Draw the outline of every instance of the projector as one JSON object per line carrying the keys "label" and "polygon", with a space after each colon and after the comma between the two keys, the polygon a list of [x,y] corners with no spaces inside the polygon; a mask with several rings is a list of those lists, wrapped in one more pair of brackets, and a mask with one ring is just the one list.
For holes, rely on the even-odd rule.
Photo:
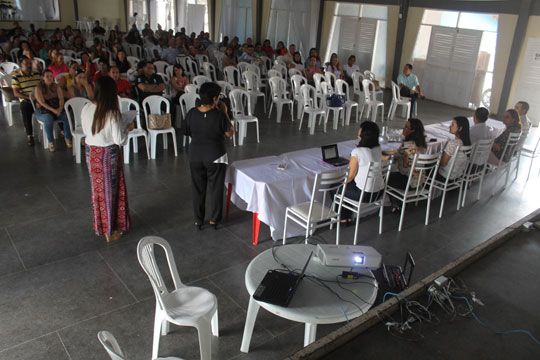
{"label": "projector", "polygon": [[381,265],[382,256],[373,247],[365,246],[340,245],[324,244],[318,244],[316,254],[322,264],[327,266],[346,267],[353,268],[351,267],[362,268],[372,270],[378,269]]}

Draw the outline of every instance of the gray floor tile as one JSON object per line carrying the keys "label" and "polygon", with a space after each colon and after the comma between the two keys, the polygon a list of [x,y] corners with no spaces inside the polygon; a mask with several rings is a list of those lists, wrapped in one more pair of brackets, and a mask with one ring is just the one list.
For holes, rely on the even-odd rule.
{"label": "gray floor tile", "polygon": [[8,234],[5,229],[0,228],[0,277],[4,275],[24,270],[24,267],[20,259],[16,249],[13,245],[10,239]]}
{"label": "gray floor tile", "polygon": [[56,360],[71,360],[63,345],[57,333],[55,332],[50,334],[43,336],[25,343],[0,352],[0,360],[49,360],[53,359]]}

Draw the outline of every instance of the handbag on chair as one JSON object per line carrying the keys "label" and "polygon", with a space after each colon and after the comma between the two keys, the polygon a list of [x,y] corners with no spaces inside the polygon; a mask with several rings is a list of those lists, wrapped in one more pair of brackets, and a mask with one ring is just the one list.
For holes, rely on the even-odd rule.
{"label": "handbag on chair", "polygon": [[327,106],[332,107],[341,107],[345,106],[346,99],[345,95],[333,94],[332,95],[328,95],[326,99],[327,105]]}
{"label": "handbag on chair", "polygon": [[171,119],[171,114],[150,114],[148,118],[148,125],[149,129],[154,130],[160,130],[169,128],[172,126]]}

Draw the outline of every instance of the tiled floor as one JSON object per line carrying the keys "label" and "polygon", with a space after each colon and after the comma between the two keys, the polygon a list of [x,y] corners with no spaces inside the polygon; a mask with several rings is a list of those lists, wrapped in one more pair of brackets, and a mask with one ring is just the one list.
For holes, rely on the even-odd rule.
{"label": "tiled floor", "polygon": [[[301,348],[304,326],[278,318],[263,311],[259,314],[249,354],[239,352],[248,299],[244,284],[244,271],[251,258],[272,245],[267,226],[262,226],[259,247],[251,246],[251,214],[232,208],[230,218],[218,232],[208,228],[200,232],[192,226],[191,195],[187,154],[183,148],[175,159],[172,150],[159,150],[156,160],[148,161],[144,152],[133,155],[131,164],[125,166],[133,229],[118,242],[110,245],[94,235],[91,226],[89,181],[85,164],[75,164],[73,156],[59,142],[57,152],[52,154],[38,145],[32,149],[26,146],[19,113],[15,110],[15,127],[9,127],[0,117],[0,188],[0,359],[107,359],[96,337],[98,330],[110,330],[118,339],[129,359],[150,359],[153,317],[155,303],[151,287],[136,258],[136,242],[145,235],[159,234],[172,244],[181,277],[186,282],[207,288],[218,296],[221,336],[213,342],[213,351],[218,359],[278,359]],[[408,207],[403,233],[396,232],[398,217],[388,213],[385,217],[385,232],[378,236],[376,215],[366,218],[361,225],[360,243],[375,246],[383,255],[386,262],[401,263],[407,250],[412,251],[417,261],[417,277],[422,278],[537,208],[540,182],[535,175],[525,184],[526,169],[522,169],[520,177],[504,192],[492,197],[488,194],[493,182],[489,178],[481,202],[474,201],[475,186],[463,210],[455,212],[455,193],[448,198],[443,220],[437,218],[439,200],[433,203],[430,226],[423,226],[424,205]],[[247,143],[241,147],[228,147],[230,161],[286,152],[356,138],[357,124],[324,133],[319,130],[311,137],[305,127],[300,131],[285,112],[281,124],[276,124],[274,115],[268,120],[259,105],[261,143],[256,144],[253,129],[248,130]],[[199,356],[196,330],[190,328],[178,328],[161,340],[160,355],[195,359]],[[466,111],[426,101],[420,104],[420,117],[426,124],[447,120],[456,115],[469,115]],[[342,243],[349,243],[354,232],[352,228],[343,228]],[[336,328],[340,324],[319,327],[318,337]],[[319,232],[328,241],[334,241],[334,231]],[[404,121],[397,121],[391,125],[400,128]]]}

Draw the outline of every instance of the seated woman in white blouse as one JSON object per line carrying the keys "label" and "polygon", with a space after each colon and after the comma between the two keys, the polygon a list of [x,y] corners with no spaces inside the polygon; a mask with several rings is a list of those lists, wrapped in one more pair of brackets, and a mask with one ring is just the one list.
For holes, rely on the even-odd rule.
{"label": "seated woman in white blouse", "polygon": [[[366,180],[368,172],[369,162],[382,162],[382,153],[378,139],[380,131],[378,126],[375,122],[365,121],[361,123],[358,134],[359,142],[356,148],[352,150],[349,164],[350,172],[349,170],[348,183],[345,193],[346,197],[352,200],[358,201],[363,191],[365,191],[363,200],[368,202],[372,195],[375,196],[385,187],[381,177],[381,181],[369,181],[366,185]],[[349,210],[342,208],[341,218],[343,222],[352,222],[352,214]]]}

